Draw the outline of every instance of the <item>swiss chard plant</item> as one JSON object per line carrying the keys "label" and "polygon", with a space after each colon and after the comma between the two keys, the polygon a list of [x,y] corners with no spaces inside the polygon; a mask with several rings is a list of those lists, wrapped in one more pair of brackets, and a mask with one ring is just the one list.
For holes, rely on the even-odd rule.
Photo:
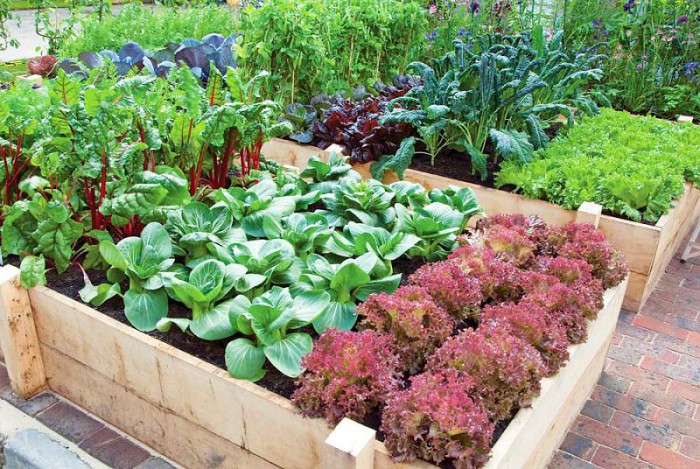
{"label": "swiss chard plant", "polygon": [[32,169],[30,165],[31,155],[26,151],[36,138],[39,121],[47,110],[50,103],[46,89],[34,90],[29,82],[20,80],[0,94],[0,199],[4,205],[9,205],[16,200],[20,194],[19,184]]}
{"label": "swiss chard plant", "polygon": [[311,336],[304,332],[292,332],[313,322],[326,308],[330,300],[329,294],[321,290],[303,292],[293,297],[287,288],[274,287],[251,301],[246,296],[238,296],[233,300],[229,315],[231,327],[252,338],[238,338],[227,344],[225,357],[227,369],[233,377],[255,381],[261,379],[266,373],[264,367],[266,360],[282,373],[294,378],[303,372],[302,359],[314,348]]}
{"label": "swiss chard plant", "polygon": [[[2,251],[6,254],[13,254],[19,256],[38,256],[43,260],[47,258],[52,260],[58,273],[62,273],[69,267],[76,252],[76,245],[84,233],[84,225],[73,218],[70,205],[64,204],[65,196],[60,190],[47,188],[48,182],[39,180],[24,181],[20,187],[28,194],[29,198],[16,201],[13,205],[5,207],[4,212],[5,219],[2,228]],[[44,280],[43,276],[36,276],[31,273],[39,260],[22,262],[22,267],[26,280],[25,284],[32,286],[37,282]]]}

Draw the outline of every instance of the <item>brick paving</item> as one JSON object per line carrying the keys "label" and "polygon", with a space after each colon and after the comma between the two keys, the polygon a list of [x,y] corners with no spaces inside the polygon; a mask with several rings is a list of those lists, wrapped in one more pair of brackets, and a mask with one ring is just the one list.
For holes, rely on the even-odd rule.
{"label": "brick paving", "polygon": [[622,311],[604,371],[591,396],[549,465],[549,469],[631,468],[700,469],[700,259],[692,259],[686,263],[679,262],[683,244],[646,304],[638,314]]}
{"label": "brick paving", "polygon": [[20,399],[11,391],[9,379],[4,363],[0,360],[0,397],[25,413],[34,417],[48,427],[65,438],[77,444],[81,449],[106,465],[116,469],[174,469],[173,466],[150,450],[88,414],[84,411],[50,392],[45,392],[29,400]]}

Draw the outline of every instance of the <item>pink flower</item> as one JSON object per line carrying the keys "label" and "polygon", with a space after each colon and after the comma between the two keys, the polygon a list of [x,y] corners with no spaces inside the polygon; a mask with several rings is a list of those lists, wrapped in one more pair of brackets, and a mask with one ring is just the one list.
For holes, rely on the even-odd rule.
{"label": "pink flower", "polygon": [[432,14],[436,14],[437,12],[437,8],[435,4],[431,4],[429,8],[429,13]]}

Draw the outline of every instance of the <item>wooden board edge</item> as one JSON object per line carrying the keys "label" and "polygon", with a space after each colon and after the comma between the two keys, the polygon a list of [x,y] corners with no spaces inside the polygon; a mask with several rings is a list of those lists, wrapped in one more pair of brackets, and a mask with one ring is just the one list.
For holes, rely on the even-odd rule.
{"label": "wooden board edge", "polygon": [[266,469],[279,467],[245,449],[218,436],[206,429],[146,400],[90,368],[51,347],[43,345],[42,349],[47,361],[49,373],[48,380],[50,389],[168,457],[174,461],[186,467],[246,467]]}
{"label": "wooden board edge", "polygon": [[15,394],[24,399],[28,399],[36,395],[45,389],[46,383],[45,369],[36,328],[35,317],[27,290],[20,283],[20,270],[12,265],[0,267],[0,347],[12,390]]}
{"label": "wooden board edge", "polygon": [[[324,442],[331,430],[322,419],[306,419],[290,401],[253,383],[234,379],[225,371],[129,327],[90,308],[49,289],[42,288],[32,292],[39,317],[40,337],[45,346],[50,346],[106,378],[119,384],[144,400],[167,410],[211,431],[218,436],[239,445],[273,463],[293,468],[319,465],[326,453]],[[277,442],[285,439],[293,445],[294,450],[280,446]],[[270,430],[270,422],[275,422],[274,430]]]}

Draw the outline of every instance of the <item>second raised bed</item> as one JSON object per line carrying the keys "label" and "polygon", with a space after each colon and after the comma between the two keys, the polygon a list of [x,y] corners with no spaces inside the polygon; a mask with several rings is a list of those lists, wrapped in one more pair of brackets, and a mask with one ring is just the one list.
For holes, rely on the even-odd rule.
{"label": "second raised bed", "polygon": [[[590,214],[597,211],[598,226],[617,250],[622,252],[630,266],[631,274],[623,308],[635,312],[641,308],[665,270],[682,241],[692,228],[694,222],[700,214],[700,191],[691,184],[687,182],[683,196],[674,202],[672,209],[652,226],[602,214],[602,208],[596,204],[586,203],[583,211],[566,210],[557,205],[512,193],[419,171],[408,169],[405,173],[405,180],[422,184],[427,188],[445,188],[451,185],[472,188],[479,203],[488,215],[518,213],[528,215],[537,214],[550,224],[564,224],[574,221],[593,221]],[[263,146],[263,153],[266,158],[288,165],[305,168],[312,155],[327,159],[333,149],[325,150],[280,139],[274,139]],[[369,164],[355,165],[356,170],[366,178],[370,178]],[[392,173],[383,182],[394,182],[397,178]]]}

